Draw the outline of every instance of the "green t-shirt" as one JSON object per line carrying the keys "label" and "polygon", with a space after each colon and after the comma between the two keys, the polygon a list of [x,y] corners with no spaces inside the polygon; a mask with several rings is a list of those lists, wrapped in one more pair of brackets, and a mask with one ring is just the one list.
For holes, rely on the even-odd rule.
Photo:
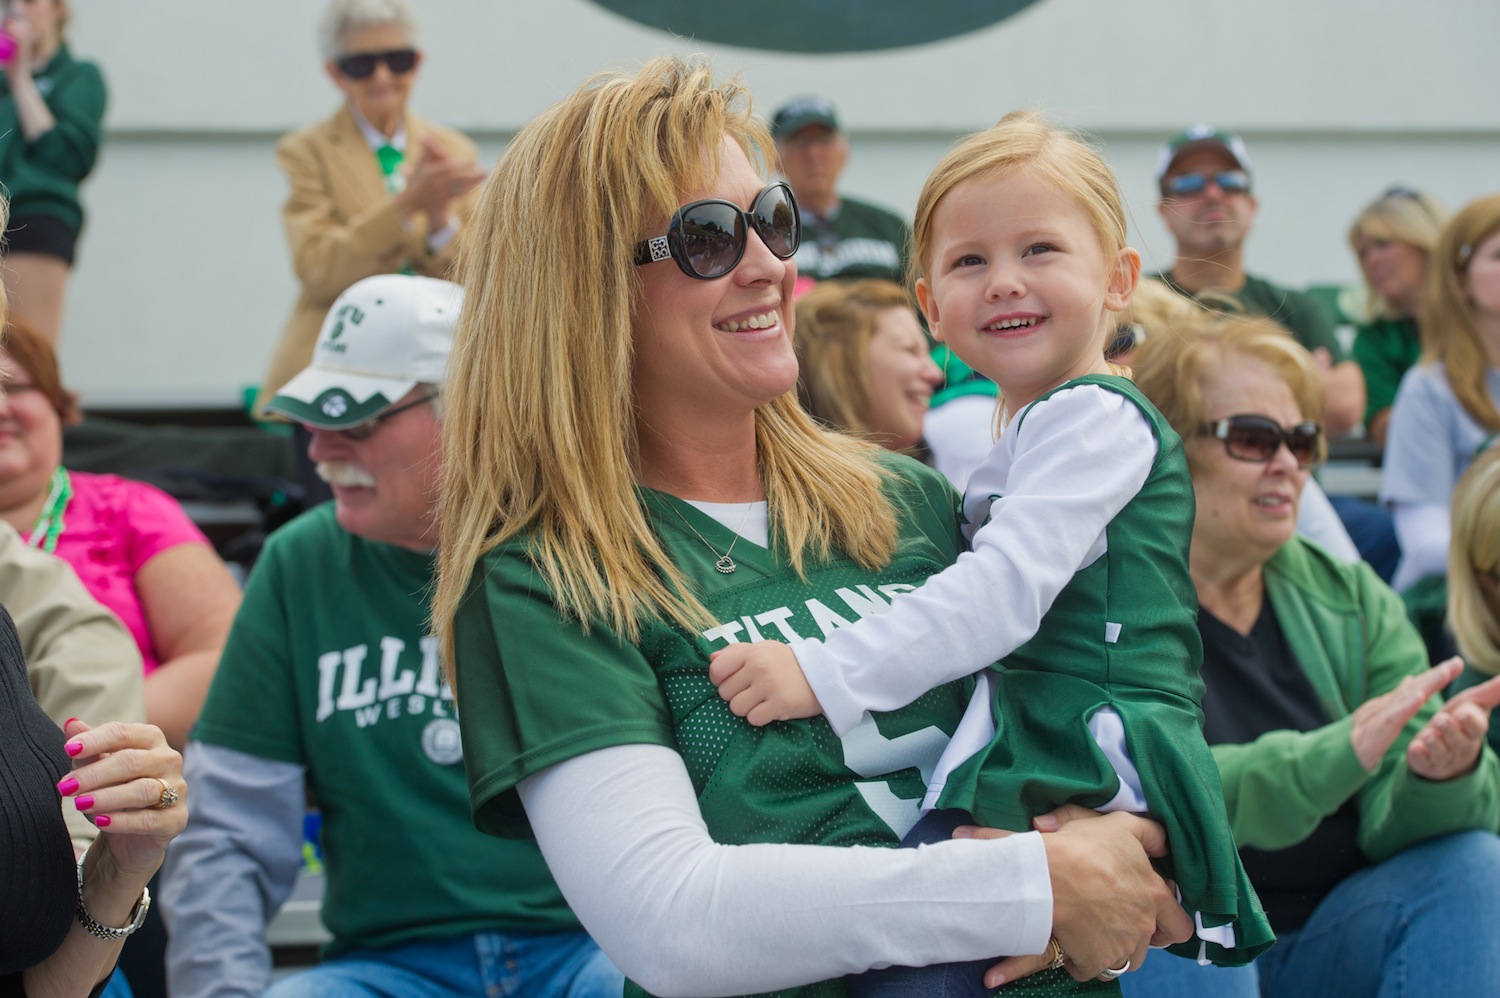
{"label": "green t-shirt", "polygon": [[34,77],[37,88],[57,124],[31,142],[25,139],[8,82],[0,75],[0,171],[13,219],[33,215],[54,216],[76,234],[82,227],[83,215],[79,200],[79,185],[93,168],[102,138],[102,120],[106,103],[106,88],[99,70],[93,63],[74,59],[65,43]]}
{"label": "green t-shirt", "polygon": [[1421,350],[1420,335],[1415,321],[1409,318],[1395,319],[1380,318],[1359,326],[1353,346],[1353,354],[1363,373],[1367,392],[1365,423],[1367,427],[1376,414],[1393,405],[1400,382],[1406,371],[1419,361]]}
{"label": "green t-shirt", "polygon": [[[880,609],[953,561],[962,547],[957,498],[941,475],[906,458],[882,458],[896,473],[887,487],[901,525],[897,549],[888,567],[870,573],[840,555],[807,567],[804,582],[777,553],[740,538],[733,551],[737,572],[720,575],[712,565],[735,535],[698,509],[660,492],[642,490],[643,505],[670,557],[697,585],[697,594],[718,623],[694,634],[662,621],[647,621],[638,644],[630,645],[598,621],[586,633],[576,621],[564,621],[518,541],[494,549],[477,564],[454,624],[459,697],[468,720],[462,732],[476,824],[499,835],[526,835],[527,825],[514,788],[523,779],[559,762],[610,746],[642,743],[669,746],[682,754],[710,834],[719,844],[781,843],[894,846],[915,821],[929,775],[965,708],[970,681],[940,686],[901,710],[869,718],[840,739],[822,717],[755,727],[732,713],[708,677],[709,653],[732,642],[817,636]],[[846,994],[841,980],[778,993],[807,998]]]}
{"label": "green t-shirt", "polygon": [[831,219],[820,219],[805,211],[802,241],[795,258],[800,275],[817,280],[879,278],[905,285],[911,229],[901,217],[883,208],[850,198],[841,198],[837,211]]}
{"label": "green t-shirt", "polygon": [[431,581],[432,558],[402,548],[363,540],[337,526],[331,502],[300,517],[271,536],[251,576],[194,737],[255,756],[305,766],[307,782],[322,811],[327,883],[321,917],[334,938],[330,955],[358,947],[379,948],[482,931],[559,931],[579,928],[533,842],[500,841],[472,827],[456,712],[439,667],[436,638],[428,634],[425,593]]}
{"label": "green t-shirt", "polygon": [[[1233,293],[1214,291],[1238,301],[1248,314],[1268,317],[1285,327],[1308,350],[1327,349],[1336,364],[1349,359],[1337,336],[1335,318],[1312,296],[1302,292],[1280,287],[1260,278],[1247,275],[1244,284],[1238,292]],[[1198,300],[1197,296],[1176,284],[1169,273],[1153,275],[1185,296]]]}

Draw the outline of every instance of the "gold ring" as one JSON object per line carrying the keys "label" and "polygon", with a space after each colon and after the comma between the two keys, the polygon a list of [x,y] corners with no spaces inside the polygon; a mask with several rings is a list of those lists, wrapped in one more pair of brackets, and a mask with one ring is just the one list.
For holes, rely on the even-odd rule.
{"label": "gold ring", "polygon": [[180,802],[180,796],[177,790],[165,779],[155,778],[162,785],[162,792],[159,801],[153,806],[160,809],[171,808]]}
{"label": "gold ring", "polygon": [[1052,935],[1049,940],[1049,952],[1051,959],[1044,968],[1047,970],[1057,970],[1063,967],[1066,956],[1060,943],[1055,935]]}
{"label": "gold ring", "polygon": [[1101,972],[1100,979],[1107,981],[1114,980],[1130,970],[1132,963],[1128,958],[1121,967],[1108,969]]}

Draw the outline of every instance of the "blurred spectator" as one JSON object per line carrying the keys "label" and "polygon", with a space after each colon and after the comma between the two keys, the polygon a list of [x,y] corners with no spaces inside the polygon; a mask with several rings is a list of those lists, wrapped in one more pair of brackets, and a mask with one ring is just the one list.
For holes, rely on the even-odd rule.
{"label": "blurred spectator", "polygon": [[840,195],[837,182],[849,159],[849,144],[840,129],[834,107],[829,100],[815,95],[794,98],[773,113],[771,125],[783,172],[797,200],[802,220],[802,242],[795,258],[799,273],[817,280],[867,278],[880,278],[905,285],[910,228],[900,216],[871,204]]}
{"label": "blurred spectator", "polygon": [[1352,223],[1348,237],[1367,286],[1368,320],[1359,325],[1352,352],[1364,375],[1367,393],[1365,419],[1367,436],[1384,447],[1390,412],[1402,376],[1418,361],[1421,349],[1418,326],[1429,258],[1448,216],[1446,210],[1433,197],[1403,186],[1393,186],[1365,208]]}
{"label": "blurred spectator", "polygon": [[[1467,666],[1451,691],[1457,693],[1500,674],[1500,446],[1491,446],[1474,461],[1455,488],[1452,512],[1453,531],[1448,574],[1447,599],[1447,621]],[[1492,747],[1500,747],[1500,718],[1492,717],[1488,738]]]}
{"label": "blurred spectator", "polygon": [[1500,197],[1500,193],[1475,200],[1456,213],[1444,228],[1430,259],[1422,317],[1423,359],[1403,377],[1390,418],[1380,498],[1392,507],[1403,558],[1392,584],[1403,590],[1424,577],[1443,574],[1448,566],[1451,497],[1458,479],[1485,441],[1500,430]]}
{"label": "blurred spectator", "polygon": [[[0,523],[0,603],[12,618],[25,657],[27,677],[37,703],[59,728],[70,718],[137,722],[145,720],[140,653],[119,620],[86,591],[71,568],[62,560],[29,547],[9,524]],[[76,848],[81,849],[96,837],[99,829],[74,807],[63,810]]]}
{"label": "blurred spectator", "polygon": [[877,279],[823,283],[797,300],[794,342],[799,363],[798,391],[805,409],[824,424],[868,438],[891,450],[910,451],[921,442],[924,418],[942,376],[928,354],[928,344],[906,290],[897,284]]}
{"label": "blurred spectator", "polygon": [[0,83],[0,175],[11,203],[11,218],[5,234],[3,273],[13,316],[23,316],[54,346],[60,336],[66,289],[83,220],[78,187],[93,169],[101,139],[106,97],[104,80],[95,64],[74,59],[62,35],[72,12],[66,0],[9,0],[0,30],[15,41],[13,54],[1,63],[4,79]]}
{"label": "blurred spectator", "polygon": [[[359,279],[388,272],[446,277],[455,259],[459,227],[486,172],[477,164],[477,148],[465,135],[423,120],[408,109],[409,96],[423,63],[414,12],[409,0],[331,0],[321,25],[320,44],[326,72],[345,100],[331,118],[285,135],[277,145],[277,158],[291,185],[282,215],[300,292],[254,406],[258,415],[275,392],[309,362],[320,327],[334,299]],[[328,491],[305,461],[308,437],[299,426],[293,435],[301,482],[313,502],[328,498]]]}
{"label": "blurred spectator", "polygon": [[76,397],[63,386],[55,352],[24,320],[16,319],[9,326],[0,358],[9,385],[0,407],[0,515],[34,547],[68,561],[92,596],[119,617],[133,636],[145,663],[146,720],[164,730],[172,747],[181,748],[198,713],[240,597],[237,584],[206,539],[175,501],[153,486],[112,476],[68,471],[60,465],[62,425],[80,420]]}
{"label": "blurred spectator", "polygon": [[1333,319],[1316,300],[1304,293],[1285,289],[1244,271],[1243,245],[1254,222],[1258,204],[1251,191],[1250,166],[1241,137],[1199,123],[1171,139],[1160,152],[1156,174],[1161,199],[1157,209],[1176,242],[1176,258],[1170,271],[1157,276],[1185,294],[1196,297],[1210,291],[1238,302],[1245,313],[1268,316],[1285,327],[1313,354],[1323,374],[1325,392],[1324,427],[1331,437],[1342,437],[1360,424],[1364,414],[1365,392],[1361,369],[1346,354],[1338,340]]}
{"label": "blurred spectator", "polygon": [[[311,455],[336,497],[272,534],[252,575],[187,759],[198,803],[193,824],[170,856],[161,897],[172,932],[169,965],[173,998],[259,996],[271,981],[264,928],[293,888],[300,864],[308,792],[320,806],[327,881],[321,918],[333,937],[321,964],[272,985],[267,996],[504,994],[582,998],[621,993],[624,980],[588,937],[564,901],[534,841],[502,840],[480,833],[471,820],[458,724],[451,691],[441,675],[425,597],[432,577],[441,424],[439,392],[463,293],[455,284],[423,277],[385,274],[355,283],[333,304],[310,365],[270,400],[271,409],[311,427]],[[365,317],[356,327],[340,317],[357,312]]]}

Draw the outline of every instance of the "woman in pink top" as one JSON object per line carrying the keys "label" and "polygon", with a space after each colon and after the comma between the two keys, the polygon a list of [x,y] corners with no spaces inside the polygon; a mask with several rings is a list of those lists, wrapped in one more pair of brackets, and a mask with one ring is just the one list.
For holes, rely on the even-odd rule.
{"label": "woman in pink top", "polygon": [[61,467],[62,426],[80,419],[75,396],[62,386],[54,349],[21,319],[11,319],[0,358],[9,387],[0,406],[0,515],[34,547],[57,554],[71,565],[92,595],[121,619],[138,644],[145,663],[147,720],[164,730],[170,743],[180,750],[200,710],[240,598],[238,586],[204,536],[172,498],[152,486],[112,476],[70,472]]}

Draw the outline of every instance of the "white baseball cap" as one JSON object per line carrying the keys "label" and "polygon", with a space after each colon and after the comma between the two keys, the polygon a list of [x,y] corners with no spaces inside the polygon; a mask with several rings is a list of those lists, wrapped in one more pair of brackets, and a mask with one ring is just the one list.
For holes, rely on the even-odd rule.
{"label": "white baseball cap", "polygon": [[393,274],[365,278],[350,287],[336,299],[323,323],[310,365],[279,390],[264,407],[301,423],[324,429],[345,429],[367,421],[400,400],[418,384],[442,382],[463,297],[463,289],[457,284],[435,278]]}

